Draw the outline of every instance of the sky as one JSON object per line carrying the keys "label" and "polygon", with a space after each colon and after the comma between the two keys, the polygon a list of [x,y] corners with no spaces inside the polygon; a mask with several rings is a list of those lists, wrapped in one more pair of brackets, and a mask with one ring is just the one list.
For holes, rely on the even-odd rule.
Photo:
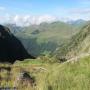
{"label": "sky", "polygon": [[50,22],[60,20],[62,21],[75,20],[79,19],[90,20],[90,0],[0,0],[0,23],[14,23],[18,25],[23,25],[36,24],[40,24],[42,22]]}

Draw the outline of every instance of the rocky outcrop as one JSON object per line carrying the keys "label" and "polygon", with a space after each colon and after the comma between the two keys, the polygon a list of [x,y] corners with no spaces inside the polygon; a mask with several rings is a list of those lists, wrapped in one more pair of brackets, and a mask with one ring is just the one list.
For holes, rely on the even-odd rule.
{"label": "rocky outcrop", "polygon": [[29,72],[25,71],[21,71],[23,72],[19,73],[18,77],[17,77],[15,82],[14,85],[16,87],[20,86],[18,87],[22,86],[24,88],[25,87],[29,87],[27,86],[32,87],[36,85],[35,82],[35,78],[31,76]]}
{"label": "rocky outcrop", "polygon": [[2,63],[6,62],[13,63],[17,60],[22,60],[28,58],[35,58],[33,56],[29,55],[25,49],[20,41],[12,34],[8,28],[1,25],[0,26],[0,62],[4,62]]}

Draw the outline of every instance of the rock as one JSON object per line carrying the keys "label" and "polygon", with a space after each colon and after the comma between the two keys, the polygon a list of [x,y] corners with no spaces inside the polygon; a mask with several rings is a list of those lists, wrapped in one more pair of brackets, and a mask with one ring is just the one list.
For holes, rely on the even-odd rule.
{"label": "rock", "polygon": [[15,82],[15,85],[13,86],[17,87],[21,85],[21,86],[25,85],[27,87],[28,86],[32,86],[32,88],[35,84],[35,79],[31,76],[30,75],[27,71],[24,71],[20,73],[17,78]]}
{"label": "rock", "polygon": [[21,42],[12,34],[8,28],[1,25],[0,26],[0,62],[5,63],[6,62],[13,63],[17,60],[22,60],[27,58],[31,58],[34,59],[34,57],[28,54],[28,53],[25,49]]}

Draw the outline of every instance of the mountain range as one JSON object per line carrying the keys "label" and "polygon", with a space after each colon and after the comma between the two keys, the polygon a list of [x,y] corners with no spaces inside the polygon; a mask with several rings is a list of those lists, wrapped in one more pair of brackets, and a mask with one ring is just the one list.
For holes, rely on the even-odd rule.
{"label": "mountain range", "polygon": [[[34,56],[37,57],[37,56],[46,55],[51,55],[55,56],[59,58],[65,57],[65,59],[68,55],[68,58],[77,55],[77,54],[88,50],[89,46],[88,39],[89,40],[88,34],[89,32],[89,23],[90,25],[89,21],[81,20],[82,19],[74,21],[69,21],[65,23],[65,22],[58,21],[50,23],[48,23],[44,22],[39,25],[32,25],[25,27],[20,27],[12,24],[8,24],[5,26],[8,26],[13,34],[21,41],[25,48],[28,52],[29,53]],[[84,46],[81,45],[83,44]],[[86,44],[87,42],[88,44]]]}

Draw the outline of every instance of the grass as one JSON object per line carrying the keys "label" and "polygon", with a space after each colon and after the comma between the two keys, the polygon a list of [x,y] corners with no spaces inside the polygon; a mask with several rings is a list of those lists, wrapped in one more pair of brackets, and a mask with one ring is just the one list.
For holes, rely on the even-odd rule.
{"label": "grass", "polygon": [[[76,62],[72,63],[70,62],[62,64],[58,63],[53,63],[51,64],[47,62],[47,63],[40,62],[36,61],[30,61],[28,60],[20,62],[16,62],[12,67],[12,74],[11,78],[13,78],[8,82],[9,84],[9,85],[13,87],[14,82],[20,71],[21,70],[23,69],[27,71],[34,77],[35,77],[36,83],[35,81],[36,85],[37,86],[32,87],[25,85],[20,84],[19,87],[18,85],[19,90],[90,90],[90,56],[88,57],[83,58]],[[2,81],[1,84],[1,86],[5,86],[6,82],[4,81]],[[4,76],[6,75],[6,71],[2,71],[1,75],[2,74]],[[41,68],[43,69],[40,69]]]}
{"label": "grass", "polygon": [[51,68],[49,68],[49,72],[46,74],[40,76],[39,75],[39,79],[41,76],[43,77],[39,80],[38,79],[39,83],[38,81],[39,85],[38,86],[39,89],[37,90],[90,90],[90,84],[89,86],[90,82],[90,74],[89,69],[90,71],[89,67],[90,69],[90,57],[86,57],[88,58],[85,58],[77,62],[72,64],[73,63],[69,63],[61,65],[55,64],[51,65]]}

